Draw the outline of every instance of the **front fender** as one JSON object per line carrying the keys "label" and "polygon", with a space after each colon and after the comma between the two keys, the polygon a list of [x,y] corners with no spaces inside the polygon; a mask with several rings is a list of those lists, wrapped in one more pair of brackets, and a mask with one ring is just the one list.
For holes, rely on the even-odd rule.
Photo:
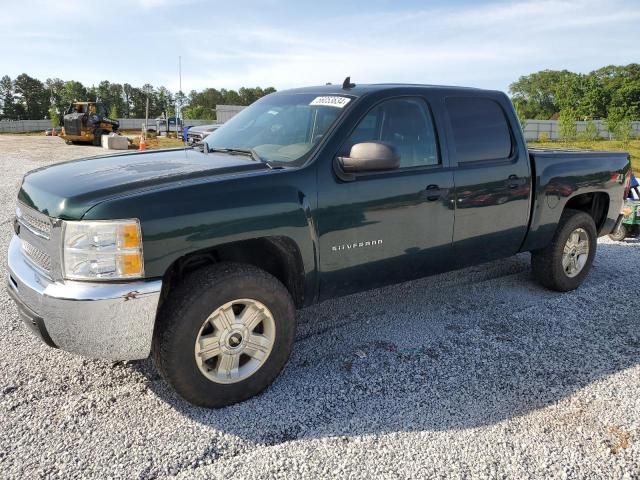
{"label": "front fender", "polygon": [[300,253],[305,273],[305,290],[312,289],[306,297],[314,297],[317,287],[318,248],[312,213],[316,203],[315,176],[309,167],[302,169],[275,171],[219,181],[204,181],[148,192],[141,192],[106,201],[94,207],[85,214],[84,219],[138,218],[141,223],[144,251],[145,278],[162,277],[168,269],[177,259],[195,252],[214,248],[221,245],[264,237],[284,237],[294,242]]}

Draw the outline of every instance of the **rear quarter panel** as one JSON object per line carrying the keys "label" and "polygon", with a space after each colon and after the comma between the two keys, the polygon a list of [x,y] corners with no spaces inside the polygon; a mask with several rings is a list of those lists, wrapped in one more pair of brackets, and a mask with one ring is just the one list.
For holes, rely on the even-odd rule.
{"label": "rear quarter panel", "polygon": [[528,251],[544,247],[549,244],[555,232],[561,216],[567,204],[573,198],[584,193],[603,192],[609,196],[609,206],[606,221],[600,226],[599,235],[609,233],[620,213],[623,201],[625,183],[630,171],[629,154],[623,153],[580,151],[550,151],[531,149],[529,153],[535,176],[532,209],[528,234],[521,250]]}

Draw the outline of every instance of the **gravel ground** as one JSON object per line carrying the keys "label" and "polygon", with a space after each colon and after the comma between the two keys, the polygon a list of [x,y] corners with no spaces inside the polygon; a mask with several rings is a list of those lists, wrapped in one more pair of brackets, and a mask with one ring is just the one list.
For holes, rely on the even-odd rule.
{"label": "gravel ground", "polygon": [[[298,337],[290,363],[276,383],[261,396],[217,412],[196,408],[179,399],[160,379],[150,361],[121,363],[87,360],[39,344],[19,321],[14,305],[3,291],[0,296],[0,476],[7,478],[247,478],[636,478],[640,477],[640,299],[640,241],[616,243],[601,238],[593,271],[581,289],[564,295],[544,290],[532,281],[527,255],[327,302],[300,312]],[[0,135],[0,159],[4,173],[0,181],[0,255],[5,259],[16,192],[24,172],[56,161],[99,153],[94,147],[65,146],[58,138]]]}

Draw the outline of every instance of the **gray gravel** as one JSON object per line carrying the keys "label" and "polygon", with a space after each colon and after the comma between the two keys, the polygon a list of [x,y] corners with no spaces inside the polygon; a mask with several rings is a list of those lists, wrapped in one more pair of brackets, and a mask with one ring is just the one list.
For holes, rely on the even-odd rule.
{"label": "gray gravel", "polygon": [[[242,404],[213,412],[196,408],[179,399],[159,378],[151,362],[112,363],[84,359],[41,345],[19,321],[16,310],[4,291],[0,295],[0,476],[7,478],[274,478],[505,478],[640,478],[640,241],[613,242],[601,238],[594,267],[583,288],[565,295],[546,291],[532,281],[527,255],[323,303],[299,313],[299,333],[292,358],[283,374],[267,392]],[[99,153],[95,147],[66,146],[57,138],[0,135],[0,158],[4,174],[0,180],[0,255],[5,259],[16,192],[22,175],[28,170],[60,160]]]}

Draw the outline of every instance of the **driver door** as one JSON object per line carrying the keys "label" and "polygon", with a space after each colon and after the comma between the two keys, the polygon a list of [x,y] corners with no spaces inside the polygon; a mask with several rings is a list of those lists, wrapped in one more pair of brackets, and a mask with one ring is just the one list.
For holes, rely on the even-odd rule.
{"label": "driver door", "polygon": [[[347,155],[353,144],[370,141],[382,141],[392,146],[401,157],[400,168],[394,170],[356,174],[352,181],[344,181],[332,172],[321,171],[318,190],[318,222],[320,254],[320,299],[324,299],[431,274],[446,269],[451,251],[454,217],[452,198],[453,190],[453,173],[443,165],[431,110],[426,100],[421,97],[401,97],[383,101],[374,106],[362,119],[341,148],[340,155]],[[329,164],[319,168],[330,169]]]}

